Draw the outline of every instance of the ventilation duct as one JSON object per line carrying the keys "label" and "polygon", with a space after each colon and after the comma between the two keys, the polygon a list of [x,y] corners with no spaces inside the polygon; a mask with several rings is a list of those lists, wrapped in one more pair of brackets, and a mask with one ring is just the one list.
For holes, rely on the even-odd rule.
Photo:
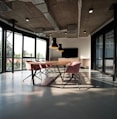
{"label": "ventilation duct", "polygon": [[45,0],[40,0],[42,1],[36,0],[32,0],[32,2],[43,14],[49,22],[53,27],[55,30],[59,32],[60,30],[56,22],[52,16],[48,11],[49,11],[46,3]]}
{"label": "ventilation duct", "polygon": [[7,4],[0,0],[0,12],[4,12],[12,10],[11,9]]}

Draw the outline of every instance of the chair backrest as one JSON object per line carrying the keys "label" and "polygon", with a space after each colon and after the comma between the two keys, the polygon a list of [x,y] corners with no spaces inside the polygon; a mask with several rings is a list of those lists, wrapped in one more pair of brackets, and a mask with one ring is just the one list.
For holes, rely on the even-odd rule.
{"label": "chair backrest", "polygon": [[27,70],[31,70],[31,65],[32,64],[28,63],[33,61],[27,61],[25,62],[26,68]]}
{"label": "chair backrest", "polygon": [[28,63],[33,61],[27,61],[25,62],[26,66],[26,69],[29,70],[40,70],[40,65],[36,64],[32,64]]}
{"label": "chair backrest", "polygon": [[73,62],[67,67],[66,73],[68,73],[77,74],[79,71],[81,63],[79,62],[75,62],[77,61]]}
{"label": "chair backrest", "polygon": [[[47,68],[47,64],[39,64],[40,68],[42,69],[43,68]],[[40,62],[39,60],[38,62]]]}

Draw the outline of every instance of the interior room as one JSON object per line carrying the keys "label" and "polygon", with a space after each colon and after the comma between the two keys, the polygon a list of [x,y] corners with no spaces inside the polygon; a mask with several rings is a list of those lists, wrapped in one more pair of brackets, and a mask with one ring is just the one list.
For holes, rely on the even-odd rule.
{"label": "interior room", "polygon": [[111,118],[116,119],[117,115],[116,111],[117,97],[117,0],[46,0],[0,0],[0,119],[37,119],[42,118],[61,119],[109,119]]}

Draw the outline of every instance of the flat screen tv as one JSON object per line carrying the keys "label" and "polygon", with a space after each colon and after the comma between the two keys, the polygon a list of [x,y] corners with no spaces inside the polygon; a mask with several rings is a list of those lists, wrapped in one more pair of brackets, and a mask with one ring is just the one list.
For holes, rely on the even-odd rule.
{"label": "flat screen tv", "polygon": [[63,48],[64,52],[62,52],[62,57],[69,58],[70,58],[78,57],[78,48]]}

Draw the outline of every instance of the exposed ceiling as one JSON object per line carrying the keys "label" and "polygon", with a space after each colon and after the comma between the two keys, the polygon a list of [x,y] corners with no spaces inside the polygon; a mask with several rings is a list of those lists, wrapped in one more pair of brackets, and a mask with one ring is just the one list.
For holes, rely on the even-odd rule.
{"label": "exposed ceiling", "polygon": [[[5,20],[8,21],[12,19],[16,21],[15,25],[19,27],[39,34],[40,35],[49,36],[51,33],[53,37],[83,37],[87,36],[92,33],[102,25],[106,22],[113,18],[113,10],[110,10],[110,8],[113,4],[117,2],[117,0],[0,0],[0,18]],[[94,8],[94,12],[91,14],[87,13],[90,8]],[[28,17],[30,21],[26,22],[25,19]],[[83,32],[86,31],[86,33]]]}

